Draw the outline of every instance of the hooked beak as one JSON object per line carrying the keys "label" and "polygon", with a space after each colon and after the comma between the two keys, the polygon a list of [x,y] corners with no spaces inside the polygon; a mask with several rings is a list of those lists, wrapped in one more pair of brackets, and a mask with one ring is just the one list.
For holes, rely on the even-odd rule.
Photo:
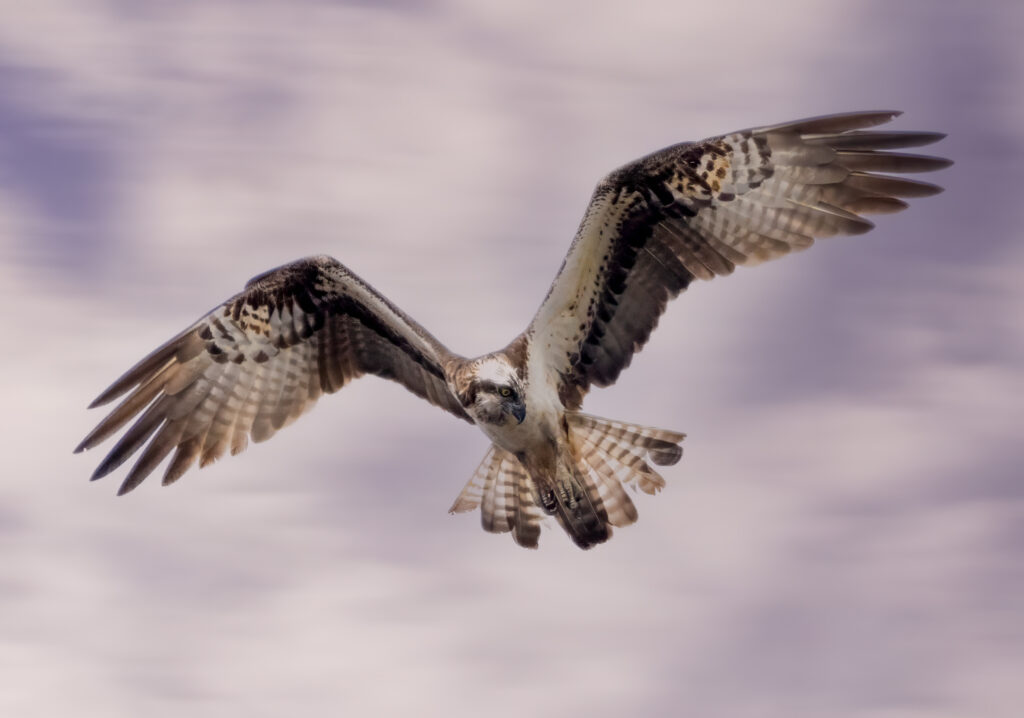
{"label": "hooked beak", "polygon": [[516,419],[518,424],[521,424],[525,418],[526,414],[526,406],[521,402],[517,402],[508,410]]}

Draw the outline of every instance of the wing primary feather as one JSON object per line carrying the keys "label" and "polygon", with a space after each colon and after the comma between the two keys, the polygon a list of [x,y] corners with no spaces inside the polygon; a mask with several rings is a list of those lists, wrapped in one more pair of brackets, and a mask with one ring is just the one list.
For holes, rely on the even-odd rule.
{"label": "wing primary feather", "polygon": [[859,214],[886,214],[895,213],[908,208],[908,204],[898,199],[889,197],[863,196],[846,202],[842,205],[844,209]]}
{"label": "wing primary feather", "polygon": [[865,171],[899,173],[912,173],[937,171],[951,166],[953,162],[949,159],[924,155],[858,150],[842,150],[837,153],[837,159],[843,166],[852,171]]}
{"label": "wing primary feather", "polygon": [[770,132],[790,132],[803,135],[833,133],[864,129],[886,123],[901,115],[903,111],[892,110],[832,114],[754,129],[751,133],[760,134]]}
{"label": "wing primary feather", "polygon": [[193,346],[194,342],[183,342],[197,327],[198,323],[188,328],[172,339],[146,356],[114,382],[91,403],[88,408],[92,409],[106,404],[122,395],[135,386],[145,381],[147,376],[153,373],[172,358],[184,351],[194,349],[197,354],[200,348]]}
{"label": "wing primary feather", "polygon": [[161,397],[155,401],[118,442],[93,473],[90,480],[97,480],[109,474],[121,465],[137,451],[159,427],[165,419],[164,410],[168,401],[168,397]]}
{"label": "wing primary feather", "polygon": [[790,204],[807,209],[821,217],[827,217],[833,220],[824,225],[827,220],[822,219],[823,224],[818,225],[814,234],[818,236],[826,236],[830,234],[841,233],[851,235],[863,234],[871,230],[874,226],[872,222],[839,207],[822,202],[812,205],[793,200],[787,200]]}
{"label": "wing primary feather", "polygon": [[73,453],[78,453],[96,446],[121,428],[152,401],[166,385],[170,378],[169,374],[176,365],[176,360],[171,358],[165,360],[165,364],[144,384],[137,389],[129,396],[88,434],[76,448]]}
{"label": "wing primary feather", "polygon": [[811,144],[825,144],[834,149],[839,151],[862,149],[886,150],[924,146],[940,141],[946,137],[945,133],[911,131],[865,132],[854,131],[840,134],[829,134],[805,136],[804,140]]}
{"label": "wing primary feather", "polygon": [[179,421],[165,424],[147,446],[122,483],[117,493],[118,497],[128,493],[144,481],[160,463],[177,445],[185,429],[184,423]]}
{"label": "wing primary feather", "polygon": [[937,185],[925,182],[881,175],[869,174],[861,172],[854,172],[844,183],[847,187],[862,191],[872,196],[889,196],[899,198],[920,198],[933,196],[942,192],[943,188]]}
{"label": "wing primary feather", "polygon": [[178,445],[174,455],[166,470],[161,482],[163,486],[169,486],[178,480],[192,466],[199,454],[202,436],[195,436],[184,440]]}

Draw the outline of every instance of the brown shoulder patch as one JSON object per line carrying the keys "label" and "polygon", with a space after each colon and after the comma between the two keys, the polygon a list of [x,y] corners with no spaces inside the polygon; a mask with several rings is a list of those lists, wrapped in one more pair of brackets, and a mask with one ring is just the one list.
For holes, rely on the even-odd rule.
{"label": "brown shoulder patch", "polygon": [[460,358],[453,358],[444,364],[443,371],[453,392],[463,407],[469,407],[475,400],[475,390],[472,384],[474,373],[473,363]]}
{"label": "brown shoulder patch", "polygon": [[509,344],[502,351],[511,365],[516,371],[522,381],[526,382],[528,371],[528,355],[530,340],[529,332],[525,332],[517,337]]}

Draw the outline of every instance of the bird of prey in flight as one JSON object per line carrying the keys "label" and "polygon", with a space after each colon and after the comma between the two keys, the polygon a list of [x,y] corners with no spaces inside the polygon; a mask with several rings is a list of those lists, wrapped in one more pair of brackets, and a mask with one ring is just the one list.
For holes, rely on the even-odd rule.
{"label": "bird of prey in flight", "polygon": [[667,304],[696,279],[706,280],[811,246],[815,238],[864,233],[874,226],[861,215],[905,210],[903,199],[937,194],[941,187],[892,175],[938,170],[952,163],[942,158],[893,151],[937,142],[943,135],[930,132],[873,130],[900,113],[885,111],[840,114],[751,129],[665,148],[613,171],[598,184],[560,270],[530,325],[503,349],[472,359],[456,354],[336,259],[324,255],[302,259],[253,278],[241,291],[136,364],[93,401],[92,408],[128,394],[75,450],[91,449],[136,419],[93,473],[93,480],[108,475],[141,449],[118,494],[133,490],[173,452],[162,479],[165,485],[176,481],[198,460],[200,467],[269,437],[312,407],[321,395],[333,393],[364,373],[386,378],[483,431],[493,444],[450,510],[457,513],[479,508],[486,531],[509,532],[520,546],[536,548],[543,518],[552,515],[580,548],[591,548],[638,518],[625,484],[650,495],[665,484],[654,467],[676,464],[685,434],[596,417],[580,411],[589,388],[610,386],[648,340]]}

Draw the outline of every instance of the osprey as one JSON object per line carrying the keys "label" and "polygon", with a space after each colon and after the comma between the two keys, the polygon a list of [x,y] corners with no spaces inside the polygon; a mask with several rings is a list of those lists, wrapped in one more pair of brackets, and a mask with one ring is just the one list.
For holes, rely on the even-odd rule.
{"label": "osprey", "polygon": [[841,114],[752,129],[663,149],[613,171],[598,184],[562,266],[529,327],[503,349],[471,360],[453,353],[385,297],[330,256],[306,258],[255,277],[240,292],[136,364],[93,402],[91,408],[128,395],[75,449],[92,449],[138,416],[91,477],[105,477],[141,449],[118,494],[133,490],[173,451],[162,484],[172,484],[198,460],[200,467],[269,437],[310,408],[322,394],[335,392],[357,376],[372,374],[399,382],[409,391],[481,429],[493,444],[450,510],[459,513],[480,507],[485,530],[510,533],[520,546],[536,548],[542,519],[552,515],[581,549],[607,541],[614,528],[634,523],[638,514],[624,483],[651,495],[665,485],[653,467],[676,464],[685,434],[604,419],[580,412],[589,387],[611,385],[647,341],[667,303],[696,279],[707,279],[811,246],[815,238],[864,233],[874,226],[860,215],[905,210],[902,198],[936,195],[941,187],[888,175],[937,170],[952,164],[946,159],[889,151],[934,143],[944,134],[867,130],[901,114],[889,111]]}

